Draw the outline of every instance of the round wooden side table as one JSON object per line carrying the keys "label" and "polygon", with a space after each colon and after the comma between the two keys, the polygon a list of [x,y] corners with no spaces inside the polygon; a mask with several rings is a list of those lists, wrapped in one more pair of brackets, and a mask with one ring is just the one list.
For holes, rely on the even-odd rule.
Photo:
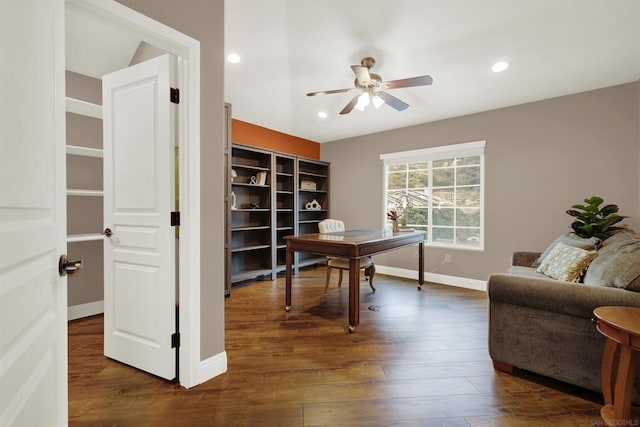
{"label": "round wooden side table", "polygon": [[[603,357],[601,377],[604,400],[605,404],[601,410],[601,416],[607,425],[626,425],[631,420],[635,421],[632,425],[637,425],[637,414],[631,414],[631,403],[638,356],[640,349],[640,308],[617,306],[603,306],[595,309],[594,314],[598,321],[597,328],[607,339]],[[614,368],[617,360],[617,369],[614,373]]]}

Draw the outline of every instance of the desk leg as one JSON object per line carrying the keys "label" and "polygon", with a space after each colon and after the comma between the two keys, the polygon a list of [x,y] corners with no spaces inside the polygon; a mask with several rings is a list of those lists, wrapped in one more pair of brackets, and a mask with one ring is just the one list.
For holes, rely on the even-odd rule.
{"label": "desk leg", "polygon": [[418,259],[419,257],[418,266],[418,279],[419,281],[418,290],[422,290],[421,289],[424,283],[424,246],[423,242],[421,242],[417,245],[419,246],[418,251]]}
{"label": "desk leg", "polygon": [[614,413],[616,420],[629,420],[631,417],[631,404],[634,380],[635,380],[637,354],[634,350],[627,346],[621,346],[614,396]]}
{"label": "desk leg", "polygon": [[359,293],[359,259],[350,258],[349,261],[349,332],[353,333],[355,331],[355,327],[359,324]]}
{"label": "desk leg", "polygon": [[287,248],[286,251],[286,273],[285,296],[285,311],[290,311],[291,305],[291,294],[292,272],[293,252]]}
{"label": "desk leg", "polygon": [[615,341],[611,339],[607,339],[602,363],[601,376],[603,395],[605,405],[613,405],[613,395],[614,379],[613,370],[614,360],[617,360],[618,356],[619,344]]}

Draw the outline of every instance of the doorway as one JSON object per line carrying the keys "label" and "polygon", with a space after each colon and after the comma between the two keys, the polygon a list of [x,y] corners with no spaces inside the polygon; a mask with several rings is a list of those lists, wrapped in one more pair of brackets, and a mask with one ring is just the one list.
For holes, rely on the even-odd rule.
{"label": "doorway", "polygon": [[[86,43],[91,33],[103,31],[95,40],[100,40],[108,32],[122,33],[124,38],[137,40],[136,52],[142,48],[147,56],[151,52],[166,51],[183,59],[182,65],[184,72],[179,82],[183,102],[178,111],[180,162],[179,190],[182,208],[180,213],[183,224],[188,221],[188,226],[182,228],[177,246],[180,254],[178,265],[178,286],[177,293],[181,296],[179,322],[182,327],[179,362],[180,384],[187,388],[196,385],[202,381],[199,370],[200,313],[199,308],[199,217],[199,197],[193,183],[198,181],[200,175],[199,162],[199,42],[114,2],[102,2],[88,3],[81,0],[68,0],[66,4],[67,15],[72,17],[69,21],[77,20],[84,21],[78,25],[85,33],[73,35],[70,25],[67,29],[67,39],[71,41],[83,36],[86,48],[98,51],[98,56],[106,57],[105,51],[90,43]],[[89,188],[94,194],[73,197],[85,199],[80,204],[88,204],[90,199],[99,197],[97,189]],[[95,235],[73,243],[89,245]],[[127,45],[123,44],[114,50],[113,55],[117,57],[120,49]],[[85,308],[96,311],[100,303]],[[68,63],[74,62],[67,54]],[[127,54],[120,52],[120,56],[126,58]],[[99,160],[98,156],[85,156]],[[94,252],[94,260],[100,259]],[[101,223],[102,213],[98,217]]]}

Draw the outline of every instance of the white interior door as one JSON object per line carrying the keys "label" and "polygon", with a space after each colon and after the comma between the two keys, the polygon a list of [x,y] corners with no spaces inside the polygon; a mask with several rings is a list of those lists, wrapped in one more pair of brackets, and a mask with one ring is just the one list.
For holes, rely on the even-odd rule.
{"label": "white interior door", "polygon": [[173,59],[169,54],[103,76],[104,187],[104,226],[112,230],[112,235],[105,239],[104,251],[105,263],[104,302],[105,306],[104,351],[106,356],[166,379],[173,379],[176,374],[176,351],[172,346],[172,334],[176,332],[175,317],[175,235],[170,220],[174,205],[174,105],[170,101],[170,87]]}
{"label": "white interior door", "polygon": [[53,0],[33,2],[0,1],[0,92],[5,102],[0,102],[0,426],[67,426],[67,280],[58,275],[58,259],[66,250],[64,71],[64,2]]}

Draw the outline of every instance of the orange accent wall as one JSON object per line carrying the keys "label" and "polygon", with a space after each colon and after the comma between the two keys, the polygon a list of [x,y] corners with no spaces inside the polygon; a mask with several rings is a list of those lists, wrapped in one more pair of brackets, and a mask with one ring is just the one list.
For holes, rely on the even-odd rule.
{"label": "orange accent wall", "polygon": [[231,128],[232,142],[266,149],[283,153],[314,159],[320,160],[320,143],[286,134],[236,119],[232,119]]}

